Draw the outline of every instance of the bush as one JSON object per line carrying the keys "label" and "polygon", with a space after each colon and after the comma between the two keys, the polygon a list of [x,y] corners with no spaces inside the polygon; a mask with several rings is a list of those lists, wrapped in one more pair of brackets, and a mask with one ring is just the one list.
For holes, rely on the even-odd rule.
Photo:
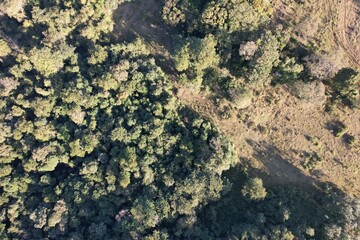
{"label": "bush", "polygon": [[306,65],[311,75],[320,80],[329,80],[335,76],[339,71],[342,67],[342,63],[340,62],[342,58],[337,55],[340,53],[336,53],[332,54],[314,54],[309,56],[303,59],[306,61]]}
{"label": "bush", "polygon": [[5,57],[11,53],[11,49],[7,42],[2,39],[0,39],[0,58]]}
{"label": "bush", "polygon": [[324,105],[326,100],[325,89],[325,85],[321,82],[313,81],[315,82],[306,83],[301,81],[297,81],[299,82],[296,82],[291,86],[291,90],[293,94],[305,103],[308,104],[316,106],[322,106]]}
{"label": "bush", "polygon": [[243,196],[251,200],[257,201],[265,199],[265,198],[267,194],[266,190],[263,186],[263,183],[261,179],[259,178],[253,178],[249,180],[248,180],[241,190]]}

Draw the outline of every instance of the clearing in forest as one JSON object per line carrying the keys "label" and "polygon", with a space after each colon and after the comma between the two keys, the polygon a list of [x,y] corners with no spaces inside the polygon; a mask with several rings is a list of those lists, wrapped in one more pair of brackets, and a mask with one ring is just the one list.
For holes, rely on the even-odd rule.
{"label": "clearing in forest", "polygon": [[170,58],[170,52],[172,51],[173,43],[173,39],[172,35],[174,30],[169,28],[162,20],[161,9],[161,5],[159,1],[153,0],[148,0],[144,1],[134,1],[122,4],[114,14],[115,25],[113,34],[116,41],[130,41],[138,37],[143,38],[149,46],[152,53],[154,55],[164,63],[160,65],[166,70],[170,67],[168,62]]}
{"label": "clearing in forest", "polygon": [[[188,89],[180,89],[178,95],[183,102],[204,116],[210,118],[231,141],[235,146],[240,158],[251,167],[254,171],[263,175],[265,182],[271,185],[289,184],[306,186],[317,181],[333,183],[346,192],[360,197],[360,186],[356,183],[360,182],[360,147],[349,147],[341,137],[335,137],[330,126],[339,119],[336,115],[326,112],[320,106],[309,106],[291,94],[287,87],[279,87],[274,91],[264,90],[248,109],[241,110],[231,109],[229,118],[221,118],[221,110],[209,99]],[[348,128],[348,132],[357,138],[360,138],[360,112],[346,109],[341,112],[342,120]],[[312,170],[307,169],[307,162],[315,152],[320,160]]]}

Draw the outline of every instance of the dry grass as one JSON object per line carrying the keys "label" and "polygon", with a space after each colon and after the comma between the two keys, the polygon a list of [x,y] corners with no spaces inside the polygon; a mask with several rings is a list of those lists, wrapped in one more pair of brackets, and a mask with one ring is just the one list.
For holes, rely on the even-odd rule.
{"label": "dry grass", "polygon": [[[252,168],[261,170],[267,181],[275,185],[283,184],[308,185],[315,181],[331,182],[346,192],[359,197],[360,193],[360,148],[357,144],[351,147],[346,144],[342,138],[335,137],[328,124],[340,119],[346,125],[353,136],[358,139],[360,138],[360,112],[357,110],[343,109],[339,116],[325,112],[321,106],[312,106],[294,97],[286,87],[278,87],[275,92],[273,88],[263,92],[248,109],[238,111],[234,109],[230,110],[230,119],[221,119],[219,110],[212,101],[189,89],[179,89],[178,96],[182,102],[214,122],[219,128],[233,143],[241,159],[245,159]],[[309,172],[303,167],[307,156],[312,153],[316,153],[322,160],[313,171]]]}

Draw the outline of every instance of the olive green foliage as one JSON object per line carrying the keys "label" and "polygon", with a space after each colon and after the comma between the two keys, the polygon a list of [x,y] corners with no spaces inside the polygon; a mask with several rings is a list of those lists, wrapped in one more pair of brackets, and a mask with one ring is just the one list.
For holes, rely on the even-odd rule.
{"label": "olive green foliage", "polygon": [[175,55],[175,63],[177,71],[184,71],[188,70],[191,72],[195,72],[200,75],[204,69],[217,65],[219,62],[219,58],[216,52],[216,47],[217,43],[215,37],[212,35],[207,35],[204,39],[194,38],[186,39],[185,43],[179,48]]}
{"label": "olive green foliage", "polygon": [[[21,203],[27,201],[34,202],[26,207],[20,206],[21,215],[14,218],[13,231],[7,230],[8,236],[23,236],[25,229],[32,238],[43,236],[81,236],[95,238],[118,234],[122,238],[133,232],[140,236],[150,234],[153,228],[165,221],[171,223],[177,220],[180,215],[192,215],[200,204],[219,198],[223,187],[221,173],[235,163],[236,159],[229,144],[221,138],[215,128],[207,121],[197,117],[177,102],[172,93],[164,74],[151,58],[129,58],[126,63],[122,60],[116,60],[114,67],[129,74],[122,76],[118,88],[114,91],[103,86],[82,81],[86,85],[78,85],[72,94],[79,95],[77,105],[66,104],[70,101],[67,92],[73,88],[71,83],[63,87],[52,110],[47,110],[45,114],[37,114],[34,122],[35,128],[23,133],[22,137],[16,140],[10,134],[1,145],[8,154],[3,154],[8,160],[2,159],[3,164],[10,163],[17,153],[8,145],[3,145],[8,142],[23,147],[18,149],[22,167],[14,170],[12,175],[22,177],[19,183],[28,186],[35,186],[42,172],[50,172],[62,178],[61,182],[45,181],[42,188],[35,188],[24,195],[21,191],[14,189],[14,179],[10,176],[11,170],[3,170],[1,186],[5,189],[2,198],[12,197]],[[115,221],[115,216],[122,208],[130,208],[131,218]],[[28,231],[25,226],[15,225],[28,218],[32,220],[27,227],[41,228],[42,232]],[[100,226],[92,229],[93,225],[98,223],[99,219],[104,219]],[[121,59],[125,57],[121,49],[117,54]],[[113,223],[118,230],[112,233]],[[28,176],[29,182],[25,182],[24,174]],[[14,116],[15,123],[21,120]],[[51,229],[57,229],[58,233],[53,233]],[[4,203],[3,207],[8,209],[8,204]],[[76,228],[76,232],[71,230],[70,226]],[[96,103],[88,103],[89,98]],[[125,47],[120,45],[116,51]],[[90,124],[82,126],[85,121]],[[38,208],[40,202],[44,207]],[[83,88],[94,88],[90,91]],[[118,200],[119,193],[123,196]],[[90,127],[94,121],[94,128]],[[188,120],[184,122],[185,115]],[[41,132],[35,132],[39,128]]]}
{"label": "olive green foliage", "polygon": [[322,159],[315,153],[311,153],[313,154],[307,154],[304,158],[304,160],[303,165],[305,169],[310,171],[315,170],[318,165],[322,162]]}
{"label": "olive green foliage", "polygon": [[277,74],[278,77],[274,80],[278,83],[290,83],[299,80],[300,76],[304,69],[303,65],[297,63],[295,58],[286,57],[283,59],[281,59],[276,69],[278,70],[276,74]]}
{"label": "olive green foliage", "polygon": [[261,200],[265,198],[267,194],[266,190],[263,186],[263,183],[261,179],[259,178],[252,178],[254,179],[250,179],[244,186],[241,192],[242,192],[243,195],[251,200]]}
{"label": "olive green foliage", "polygon": [[280,48],[280,42],[275,34],[269,31],[265,32],[258,41],[260,41],[259,45],[260,45],[252,60],[250,64],[250,70],[248,78],[250,83],[254,84],[259,86],[268,85],[271,81],[270,75],[274,66],[278,66],[280,54],[279,52]]}
{"label": "olive green foliage", "polygon": [[193,0],[165,0],[165,1],[162,11],[162,15],[165,22],[173,26],[186,26],[188,32],[198,31],[197,30],[214,32],[218,30],[231,32],[248,30],[253,30],[263,24],[269,22],[270,18],[269,16],[272,11],[270,2],[266,1],[260,1],[232,0],[203,1]]}
{"label": "olive green foliage", "polygon": [[201,16],[202,22],[206,28],[212,30],[216,29],[223,30],[230,32],[247,30],[247,31],[256,29],[259,25],[264,23],[269,20],[263,10],[264,10],[265,6],[253,5],[247,1],[241,0],[222,0],[218,1],[211,1],[206,7]]}
{"label": "olive green foliage", "polygon": [[360,92],[359,88],[360,82],[360,74],[351,69],[345,68],[344,68],[335,76],[332,84],[337,95],[341,97],[348,106],[358,108],[360,107]]}
{"label": "olive green foliage", "polygon": [[[10,223],[1,227],[2,238],[20,238],[109,239],[115,236],[120,239],[175,235],[176,229],[172,228],[181,217],[192,217],[201,206],[220,198],[224,185],[222,173],[236,163],[237,159],[230,144],[221,136],[213,125],[180,104],[173,94],[172,86],[164,72],[156,65],[145,44],[139,39],[131,43],[109,44],[105,38],[101,40],[101,33],[110,32],[111,28],[105,26],[109,19],[103,19],[104,13],[114,7],[109,2],[95,1],[86,1],[78,4],[67,3],[67,8],[28,6],[32,14],[32,28],[45,27],[44,34],[38,43],[23,52],[10,64],[8,73],[0,78],[1,95],[0,148],[1,208],[5,210],[1,221]],[[217,61],[215,49],[216,42],[213,36],[209,36],[203,40],[189,41],[191,69],[200,72]],[[79,36],[89,38],[85,42]],[[82,16],[86,11],[90,16]]]}
{"label": "olive green foliage", "polygon": [[[293,58],[287,57],[282,51],[289,41],[289,36],[286,29],[276,28],[273,30],[258,30],[269,23],[272,10],[270,2],[266,1],[223,0],[203,2],[200,6],[198,1],[165,1],[165,6],[167,13],[163,13],[164,18],[168,17],[171,12],[175,14],[177,10],[173,12],[166,6],[173,5],[181,6],[185,9],[192,8],[189,6],[198,6],[198,12],[192,12],[191,19],[186,17],[180,21],[184,23],[178,27],[192,33],[186,39],[175,51],[174,61],[176,69],[180,72],[184,72],[187,74],[181,76],[183,81],[195,81],[197,86],[210,81],[202,79],[204,74],[202,70],[209,68],[225,67],[225,71],[229,70],[231,74],[226,77],[235,78],[241,78],[245,79],[247,84],[246,88],[257,90],[267,86],[274,80],[274,76],[281,76],[281,80],[284,82],[292,80],[297,80],[298,76],[303,70],[302,66],[296,63]],[[239,99],[233,94],[243,92],[244,86],[228,87],[225,80],[219,89],[225,90],[225,96],[233,96],[232,99]],[[250,39],[248,32],[254,32]],[[181,11],[186,15],[187,10]],[[232,51],[237,48],[239,51]],[[177,24],[172,21],[172,25]]]}
{"label": "olive green foliage", "polygon": [[202,1],[198,0],[163,0],[162,3],[163,3],[162,14],[163,21],[173,27],[179,27],[183,30],[189,32],[193,32],[197,30],[201,27],[200,20],[201,13],[204,8],[206,4],[209,0]]}
{"label": "olive green foliage", "polygon": [[177,24],[185,22],[186,18],[186,9],[187,5],[186,1],[180,0],[168,0],[170,1],[166,1],[162,11],[163,19],[165,22],[171,25],[177,25]]}
{"label": "olive green foliage", "polygon": [[5,57],[11,53],[11,49],[9,45],[5,40],[1,39],[0,40],[0,58]]}
{"label": "olive green foliage", "polygon": [[0,3],[0,13],[6,14],[8,16],[12,18],[14,18],[18,20],[22,20],[23,19],[25,15],[24,12],[24,8],[26,1],[27,0],[5,0]]}
{"label": "olive green foliage", "polygon": [[[127,1],[125,0],[119,0],[121,1],[112,0],[102,1],[104,0],[80,1],[67,1],[57,0],[48,2],[46,11],[44,11],[43,6],[38,4],[35,2],[31,8],[32,24],[28,25],[39,24],[44,25],[48,28],[43,32],[44,37],[43,42],[47,44],[54,44],[59,41],[61,42],[71,35],[76,30],[80,36],[93,41],[99,40],[104,33],[111,32],[113,28],[112,11],[116,9],[120,3]],[[65,8],[59,8],[59,5],[63,5]]]}
{"label": "olive green foliage", "polygon": [[202,77],[205,69],[218,65],[220,60],[216,50],[217,41],[213,35],[208,35],[203,39],[193,37],[186,39],[184,43],[179,46],[175,53],[174,60],[176,69],[181,72],[185,72],[187,78],[195,82],[195,86],[196,84],[198,89],[202,83]]}
{"label": "olive green foliage", "polygon": [[48,47],[44,47],[39,49],[35,48],[31,49],[28,54],[30,62],[33,64],[34,68],[41,73],[46,77],[48,77],[53,74],[57,73],[63,66],[64,62],[67,58],[71,57],[74,52],[74,48],[64,44],[56,47],[59,49],[52,49]]}

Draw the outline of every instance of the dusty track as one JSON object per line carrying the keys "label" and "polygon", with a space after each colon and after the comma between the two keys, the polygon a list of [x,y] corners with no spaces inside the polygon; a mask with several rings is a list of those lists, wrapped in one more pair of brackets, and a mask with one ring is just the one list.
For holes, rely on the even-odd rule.
{"label": "dusty track", "polygon": [[316,45],[321,44],[323,40],[326,46],[320,46],[330,52],[340,50],[345,54],[345,61],[350,63],[350,67],[355,67],[360,68],[360,1],[352,0],[308,0],[305,5],[299,4],[296,7],[295,1],[290,1],[292,5],[283,0],[278,0],[275,6],[275,12],[274,17],[275,23],[279,23],[292,26],[292,24],[296,25],[293,37],[306,46]]}
{"label": "dusty track", "polygon": [[[352,35],[357,35],[360,31],[360,25],[355,24],[360,20],[359,13],[357,9],[360,4],[360,2],[357,3],[351,0],[322,0],[320,1],[314,1],[313,4],[317,4],[319,10],[323,16],[324,26],[329,26],[331,31],[330,33],[336,47],[337,46],[343,50],[352,66],[356,67],[360,67],[360,49],[358,46],[360,41],[360,37],[355,38],[353,41],[350,41]],[[327,37],[325,36],[319,36],[322,37]]]}
{"label": "dusty track", "polygon": [[[162,54],[166,51],[171,50],[173,43],[171,34],[174,30],[168,27],[162,20],[161,10],[161,5],[160,1],[153,0],[139,1],[140,0],[122,4],[114,14],[115,26],[113,34],[116,40],[130,41],[138,37],[145,39],[150,45],[151,50],[155,50]],[[156,49],[161,47],[164,49]],[[169,53],[167,51],[165,55]]]}
{"label": "dusty track", "polygon": [[17,42],[13,39],[9,37],[5,34],[4,34],[2,30],[0,30],[0,37],[4,39],[9,45],[12,50],[18,53],[21,53],[21,51]]}
{"label": "dusty track", "polygon": [[[328,15],[327,20],[331,23],[331,27],[335,42],[339,46],[344,50],[348,57],[355,66],[360,67],[360,52],[355,43],[355,45],[349,41],[349,37],[351,34],[349,27],[351,21],[357,21],[356,19],[360,20],[356,8],[356,4],[351,0],[332,1],[326,0],[322,0],[320,3],[323,10]],[[360,32],[360,29],[352,29],[352,31]]]}

